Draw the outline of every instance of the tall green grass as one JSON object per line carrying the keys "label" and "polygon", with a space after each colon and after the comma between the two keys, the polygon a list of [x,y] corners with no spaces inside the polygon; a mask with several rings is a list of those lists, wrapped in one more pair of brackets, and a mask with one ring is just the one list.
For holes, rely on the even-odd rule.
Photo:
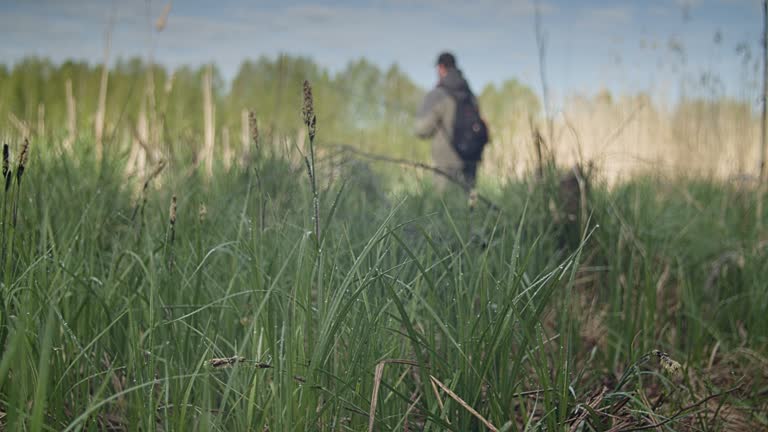
{"label": "tall green grass", "polygon": [[[377,430],[485,430],[468,405],[500,430],[569,430],[582,405],[605,384],[608,392],[603,407],[624,399],[623,418],[647,423],[701,398],[740,384],[739,393],[721,397],[721,403],[738,407],[748,425],[766,425],[765,378],[768,335],[768,214],[757,215],[755,192],[709,181],[639,178],[610,190],[595,183],[590,194],[590,218],[573,232],[554,222],[550,201],[558,208],[554,172],[542,182],[486,183],[482,188],[503,210],[476,209],[471,217],[463,194],[436,195],[427,185],[412,193],[379,193],[359,186],[375,182],[350,169],[337,181],[327,182],[320,167],[316,173],[321,239],[315,235],[313,193],[303,171],[278,155],[262,154],[252,166],[226,171],[220,166],[210,180],[174,160],[146,191],[146,205],[139,211],[142,179],[124,179],[119,157],[108,157],[99,165],[83,150],[77,159],[45,153],[46,143],[34,143],[22,188],[11,188],[2,199],[19,200],[16,226],[4,215],[2,229],[7,239],[1,289],[0,421],[7,430],[105,430],[110,426],[134,430],[367,430],[374,387],[379,386],[373,426]],[[698,408],[666,425],[671,428],[713,428],[726,421]],[[665,376],[646,354],[660,349],[684,365],[682,379]],[[172,195],[177,197],[176,220],[171,228],[168,211]],[[667,394],[669,408],[653,406],[650,397]],[[433,385],[431,376],[452,391],[462,402]],[[229,359],[226,366],[212,366],[210,359]],[[388,360],[379,379],[375,374],[377,365]]]}

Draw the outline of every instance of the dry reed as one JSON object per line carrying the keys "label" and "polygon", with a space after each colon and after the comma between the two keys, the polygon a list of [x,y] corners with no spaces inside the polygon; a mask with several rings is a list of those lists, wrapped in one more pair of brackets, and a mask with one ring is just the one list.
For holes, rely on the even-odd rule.
{"label": "dry reed", "polygon": [[77,131],[76,128],[76,102],[73,94],[72,81],[71,79],[67,79],[65,87],[67,112],[67,135],[63,143],[64,151],[71,152],[73,147]]}
{"label": "dry reed", "polygon": [[541,166],[555,160],[559,166],[567,167],[592,161],[600,177],[612,185],[636,175],[650,172],[672,176],[680,175],[709,176],[720,179],[728,179],[739,173],[756,174],[760,134],[759,120],[746,104],[730,101],[683,101],[672,107],[660,106],[644,95],[627,96],[614,99],[606,93],[591,97],[572,97],[565,102],[560,113],[554,120],[554,138],[540,149],[537,145],[536,122],[527,123],[528,112],[512,112],[509,117],[490,125],[496,132],[484,155],[482,171],[487,176],[501,178],[524,178],[530,172],[541,172]]}
{"label": "dry reed", "polygon": [[215,109],[212,92],[212,66],[208,65],[203,76],[203,109],[204,131],[204,145],[203,158],[205,162],[205,168],[208,179],[213,176],[214,143],[215,133]]}
{"label": "dry reed", "polygon": [[41,137],[45,135],[45,106],[42,102],[38,104],[37,127],[37,136]]}
{"label": "dry reed", "polygon": [[18,118],[13,112],[9,112],[8,115],[9,120],[18,131],[21,136],[29,136],[31,133],[29,125],[24,121]]}
{"label": "dry reed", "polygon": [[167,27],[168,17],[171,11],[172,7],[172,1],[169,1],[163,9],[162,13],[158,18],[155,24],[155,28],[157,32],[161,32]]}
{"label": "dry reed", "polygon": [[99,89],[98,107],[94,124],[94,130],[96,150],[96,157],[97,161],[101,161],[103,154],[103,140],[106,112],[106,105],[107,93],[109,70],[108,65],[111,47],[112,27],[111,22],[105,36],[105,41],[104,58],[102,66],[102,70]]}
{"label": "dry reed", "polygon": [[436,378],[430,374],[430,380],[446,393],[450,397],[455,400],[455,401],[472,415],[478,419],[487,429],[493,432],[497,432],[499,430],[471,406],[455,393],[451,391],[449,387],[444,384]]}

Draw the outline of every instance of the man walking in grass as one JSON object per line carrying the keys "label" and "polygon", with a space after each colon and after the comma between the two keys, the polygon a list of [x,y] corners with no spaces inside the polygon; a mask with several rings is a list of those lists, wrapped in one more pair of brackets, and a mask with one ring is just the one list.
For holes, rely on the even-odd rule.
{"label": "man walking in grass", "polygon": [[[461,183],[468,192],[475,187],[477,167],[481,159],[483,149],[488,140],[487,126],[480,116],[478,103],[461,71],[457,66],[455,56],[446,52],[439,55],[437,62],[438,82],[437,86],[427,94],[417,116],[415,130],[417,135],[422,138],[432,138],[432,155],[434,166]],[[437,188],[442,191],[449,180],[439,174],[435,179]]]}

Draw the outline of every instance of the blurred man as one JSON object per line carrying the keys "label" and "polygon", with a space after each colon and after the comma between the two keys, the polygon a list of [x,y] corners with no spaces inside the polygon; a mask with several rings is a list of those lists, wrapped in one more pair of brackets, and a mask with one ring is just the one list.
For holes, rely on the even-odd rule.
{"label": "blurred man", "polygon": [[[422,138],[432,138],[432,156],[435,167],[446,173],[461,183],[468,192],[475,187],[477,166],[481,159],[483,149],[488,140],[488,132],[485,122],[481,119],[477,102],[461,72],[457,67],[455,57],[449,53],[441,53],[437,61],[438,85],[427,94],[416,120],[416,134]],[[438,190],[444,190],[448,179],[438,175],[435,180]]]}

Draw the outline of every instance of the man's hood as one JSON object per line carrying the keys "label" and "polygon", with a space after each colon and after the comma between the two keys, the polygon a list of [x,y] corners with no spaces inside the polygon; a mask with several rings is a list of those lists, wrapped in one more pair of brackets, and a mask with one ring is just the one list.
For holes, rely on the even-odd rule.
{"label": "man's hood", "polygon": [[458,69],[452,68],[447,70],[446,76],[441,79],[439,86],[444,88],[453,96],[458,99],[462,99],[470,96],[471,92],[467,82],[464,78],[462,72]]}

